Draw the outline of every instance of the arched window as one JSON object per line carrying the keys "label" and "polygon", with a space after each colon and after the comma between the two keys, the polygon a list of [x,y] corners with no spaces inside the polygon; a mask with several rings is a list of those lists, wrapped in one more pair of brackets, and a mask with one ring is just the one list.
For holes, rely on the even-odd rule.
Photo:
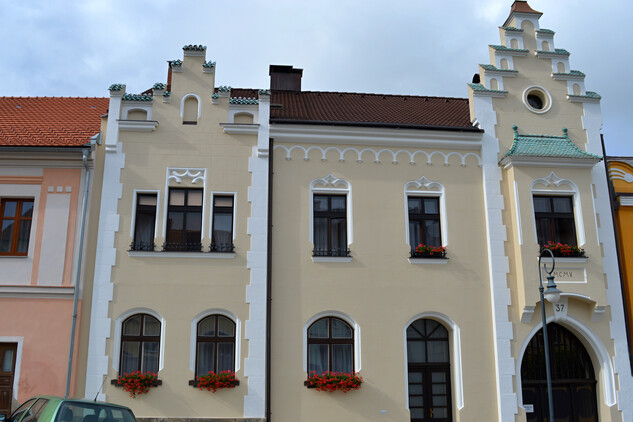
{"label": "arched window", "polygon": [[308,329],[307,337],[308,349],[308,372],[322,373],[327,371],[351,373],[354,372],[354,332],[351,326],[341,319],[334,317],[324,317],[313,323]]}
{"label": "arched window", "polygon": [[576,95],[581,95],[581,89],[579,84],[573,84],[573,94]]}
{"label": "arched window", "polygon": [[506,58],[502,58],[500,61],[500,65],[501,69],[505,69],[505,70],[509,69],[509,64],[507,59]]}
{"label": "arched window", "polygon": [[[567,329],[555,323],[547,324],[548,331],[549,349],[555,408],[554,412],[556,420],[585,421],[597,421],[596,380],[591,359],[585,348],[578,338]],[[532,404],[533,412],[527,414],[527,421],[542,422],[546,420],[548,415],[547,388],[545,366],[543,329],[541,329],[533,337],[527,347],[522,360],[521,369],[523,400],[524,406]]]}
{"label": "arched window", "polygon": [[431,420],[436,421],[451,421],[452,408],[450,374],[449,334],[446,328],[437,321],[430,319],[420,319],[413,322],[407,329],[407,348],[409,407],[412,422]]}
{"label": "arched window", "polygon": [[557,71],[560,73],[565,73],[566,71],[565,64],[562,62],[558,62],[557,65]]}
{"label": "arched window", "polygon": [[218,373],[222,371],[235,371],[235,361],[236,323],[227,317],[220,315],[211,315],[201,320],[197,325],[196,348],[196,377],[212,372]]}
{"label": "arched window", "polygon": [[183,106],[183,124],[197,124],[199,106],[197,98],[193,96],[190,96],[185,99]]}
{"label": "arched window", "polygon": [[542,50],[544,51],[548,51],[550,50],[550,46],[548,41],[543,41],[542,44]]}
{"label": "arched window", "polygon": [[157,319],[147,314],[136,314],[126,319],[122,325],[121,343],[120,374],[129,373],[134,371],[151,372],[158,373],[159,361],[161,324]]}
{"label": "arched window", "polygon": [[493,78],[490,81],[490,89],[493,90],[498,90],[499,88],[498,82],[497,79]]}
{"label": "arched window", "polygon": [[520,48],[519,47],[519,45],[518,40],[513,38],[512,40],[511,38],[511,48],[516,49]]}

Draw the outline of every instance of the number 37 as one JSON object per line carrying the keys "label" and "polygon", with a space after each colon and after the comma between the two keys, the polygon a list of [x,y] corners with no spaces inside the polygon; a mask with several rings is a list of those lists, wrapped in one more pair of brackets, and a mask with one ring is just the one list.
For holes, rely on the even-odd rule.
{"label": "number 37", "polygon": [[563,312],[565,308],[565,304],[555,304],[555,311],[558,312]]}

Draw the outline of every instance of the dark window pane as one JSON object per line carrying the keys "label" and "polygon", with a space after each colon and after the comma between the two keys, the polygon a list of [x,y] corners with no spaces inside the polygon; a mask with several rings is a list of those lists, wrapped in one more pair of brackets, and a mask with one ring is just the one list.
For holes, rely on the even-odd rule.
{"label": "dark window pane", "polygon": [[353,338],[353,332],[350,326],[343,321],[334,317],[332,320],[332,338]]}
{"label": "dark window pane", "polygon": [[424,230],[425,234],[424,239],[424,243],[428,246],[441,246],[440,224],[439,220],[424,220]]}
{"label": "dark window pane", "polygon": [[31,225],[31,220],[20,220],[17,248],[16,247],[17,252],[28,252],[28,247]]}
{"label": "dark window pane", "polygon": [[156,336],[160,335],[160,322],[156,319],[146,314],[144,319],[145,321],[144,332],[142,333],[146,336]]}
{"label": "dark window pane", "polygon": [[428,363],[438,363],[449,362],[448,342],[444,341],[427,341],[428,359]]}
{"label": "dark window pane", "polygon": [[573,219],[559,219],[556,223],[556,229],[557,239],[554,239],[561,243],[571,245],[576,245],[575,225]]}
{"label": "dark window pane", "polygon": [[142,316],[140,315],[136,315],[126,320],[123,325],[123,335],[140,335],[141,326],[141,322]]}
{"label": "dark window pane", "polygon": [[214,365],[215,359],[215,349],[216,343],[210,342],[199,342],[197,346],[197,364],[196,375],[205,375],[209,372],[215,369]]}
{"label": "dark window pane", "polygon": [[572,201],[570,197],[552,197],[553,205],[553,212],[558,213],[573,213]]}
{"label": "dark window pane", "polygon": [[122,344],[121,361],[121,365],[120,374],[130,373],[139,370],[140,344],[140,342],[136,342],[124,341]]}
{"label": "dark window pane", "polygon": [[329,318],[323,318],[311,325],[308,331],[308,338],[329,338]]}
{"label": "dark window pane", "polygon": [[310,344],[308,347],[309,358],[308,356],[309,364],[308,372],[312,372],[323,373],[329,369],[328,345],[324,344]]}
{"label": "dark window pane", "polygon": [[144,372],[148,371],[153,372],[158,372],[159,350],[159,342],[143,342],[142,345],[143,345],[142,364],[141,371]]}
{"label": "dark window pane", "polygon": [[32,216],[34,202],[32,201],[23,201],[22,203],[21,212],[21,216],[31,218]]}
{"label": "dark window pane", "polygon": [[325,218],[315,218],[314,227],[314,248],[320,250],[324,250],[328,248],[328,229],[329,219]]}
{"label": "dark window pane", "polygon": [[4,211],[3,216],[6,217],[15,217],[16,215],[17,205],[17,201],[4,201]]}
{"label": "dark window pane", "polygon": [[328,201],[328,196],[323,196],[315,195],[314,198],[314,211],[327,211],[329,210]]}
{"label": "dark window pane", "polygon": [[426,362],[426,356],[425,343],[421,341],[407,341],[407,349],[408,363],[422,363]]}
{"label": "dark window pane", "polygon": [[11,247],[14,225],[13,220],[5,220],[2,224],[2,230],[0,233],[0,252],[11,252]]}
{"label": "dark window pane", "polygon": [[234,371],[234,343],[230,342],[224,342],[222,343],[218,343],[218,363],[217,371]]}
{"label": "dark window pane", "polygon": [[410,197],[408,199],[408,209],[409,213],[419,214],[422,213],[422,198]]}
{"label": "dark window pane", "polygon": [[198,325],[198,336],[211,336],[211,337],[215,336],[216,316],[212,316],[204,319]]}
{"label": "dark window pane", "polygon": [[344,372],[349,373],[353,372],[353,345],[349,344],[332,344],[332,366],[331,370],[335,372]]}
{"label": "dark window pane", "polygon": [[346,207],[346,197],[344,196],[332,196],[331,199],[331,210],[334,211],[345,211]]}
{"label": "dark window pane", "polygon": [[550,202],[549,197],[539,197],[535,196],[533,199],[534,207],[535,212],[551,212],[551,206]]}
{"label": "dark window pane", "polygon": [[222,316],[218,316],[218,337],[231,337],[235,336],[235,326],[234,322],[227,318]]}
{"label": "dark window pane", "polygon": [[439,214],[439,199],[437,198],[424,198],[424,208],[425,214]]}

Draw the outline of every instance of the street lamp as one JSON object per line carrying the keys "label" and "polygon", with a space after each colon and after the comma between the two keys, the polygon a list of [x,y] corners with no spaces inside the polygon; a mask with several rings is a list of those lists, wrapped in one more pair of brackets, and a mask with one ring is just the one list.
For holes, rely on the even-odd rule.
{"label": "street lamp", "polygon": [[[549,417],[549,422],[554,422],[553,391],[552,393],[551,371],[549,349],[548,333],[546,320],[545,303],[544,299],[547,299],[551,303],[556,303],[560,299],[561,291],[559,290],[554,282],[554,277],[552,274],[555,267],[555,260],[554,255],[550,249],[544,249],[539,257],[539,277],[540,283],[539,287],[541,306],[543,329],[545,356],[546,374],[548,395]],[[551,270],[547,270],[547,265],[543,264],[544,271],[548,274],[547,279],[547,290],[544,291],[541,268],[541,260],[545,251],[546,251],[550,254],[552,261],[552,266]]]}

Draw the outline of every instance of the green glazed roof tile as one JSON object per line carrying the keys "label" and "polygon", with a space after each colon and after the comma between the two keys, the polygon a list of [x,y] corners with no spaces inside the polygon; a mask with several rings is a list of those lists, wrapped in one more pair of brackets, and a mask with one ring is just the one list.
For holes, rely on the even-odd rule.
{"label": "green glazed roof tile", "polygon": [[218,91],[221,92],[230,92],[231,88],[230,86],[220,86],[219,88],[218,86]]}
{"label": "green glazed roof tile", "polygon": [[482,92],[501,93],[507,93],[507,91],[503,90],[492,90],[487,88],[481,84],[469,83],[468,85],[475,91]]}
{"label": "green glazed roof tile", "polygon": [[555,34],[555,31],[548,29],[539,29],[537,32],[549,34]]}
{"label": "green glazed roof tile", "polygon": [[204,51],[208,48],[206,46],[200,45],[193,45],[189,44],[191,45],[186,45],[181,48],[185,51]]}
{"label": "green glazed roof tile", "polygon": [[172,67],[181,67],[182,65],[182,61],[178,59],[177,60],[173,60],[169,62],[171,68]]}
{"label": "green glazed roof tile", "polygon": [[480,64],[481,67],[485,70],[501,72],[515,73],[519,73],[518,72],[517,70],[508,69],[504,69],[496,68],[496,66],[488,64]]}
{"label": "green glazed roof tile", "polygon": [[523,29],[515,27],[511,27],[503,26],[501,28],[507,31],[518,32],[523,32]]}
{"label": "green glazed roof tile", "polygon": [[141,101],[146,102],[154,100],[152,99],[154,98],[150,95],[138,94],[129,94],[127,93],[123,95],[122,100],[127,101]]}
{"label": "green glazed roof tile", "polygon": [[553,51],[537,50],[537,53],[542,54],[547,54],[564,55],[569,56],[570,54],[567,50],[563,49],[558,49],[558,48]]}
{"label": "green glazed roof tile", "polygon": [[259,95],[266,95],[270,96],[271,94],[270,90],[268,89],[259,89],[258,92]]}
{"label": "green glazed roof tile", "polygon": [[568,73],[553,73],[554,75],[561,76],[574,76],[583,77],[587,76],[582,72],[577,70],[572,70]]}
{"label": "green glazed roof tile", "polygon": [[230,104],[251,105],[255,105],[259,103],[257,99],[255,98],[236,97],[232,97],[229,101]]}
{"label": "green glazed roof tile", "polygon": [[166,98],[171,96],[171,92],[169,91],[165,91],[167,92],[163,93],[163,97],[165,97]]}
{"label": "green glazed roof tile", "polygon": [[166,88],[166,84],[158,82],[153,85],[152,89],[157,90],[162,90]]}
{"label": "green glazed roof tile", "polygon": [[597,94],[596,92],[590,91],[586,91],[586,94],[584,95],[571,95],[570,93],[569,97],[582,98],[589,98],[600,99],[602,98],[601,95]]}
{"label": "green glazed roof tile", "polygon": [[204,62],[202,66],[205,68],[214,68],[216,66],[216,62],[214,61],[209,61],[205,63]]}
{"label": "green glazed roof tile", "polygon": [[219,94],[218,93],[214,93],[213,95],[212,93],[212,97],[213,99],[217,99],[219,98]]}
{"label": "green glazed roof tile", "polygon": [[117,83],[110,85],[109,90],[110,91],[120,91],[125,88],[126,85],[124,84]]}
{"label": "green glazed roof tile", "polygon": [[503,45],[491,45],[489,46],[493,48],[496,50],[506,51],[519,52],[524,52],[526,53],[530,51],[526,49],[520,49],[510,48]]}
{"label": "green glazed roof tile", "polygon": [[586,159],[602,159],[601,156],[585,152],[579,148],[573,143],[568,136],[566,127],[563,130],[564,136],[532,135],[519,135],[517,126],[513,126],[514,134],[514,141],[510,150],[506,153],[504,157],[550,157],[563,158]]}

